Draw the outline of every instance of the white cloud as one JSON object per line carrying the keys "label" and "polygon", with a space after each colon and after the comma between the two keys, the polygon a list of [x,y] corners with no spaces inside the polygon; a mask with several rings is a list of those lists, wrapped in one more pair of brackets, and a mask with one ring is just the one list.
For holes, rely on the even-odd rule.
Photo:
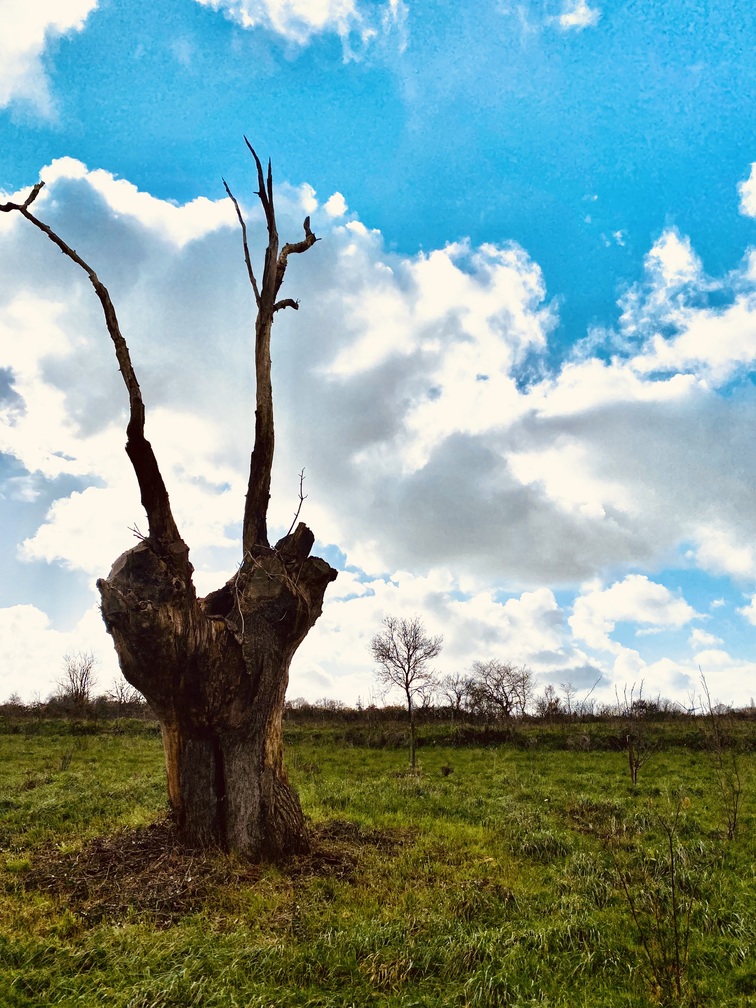
{"label": "white cloud", "polygon": [[722,639],[714,634],[710,633],[699,628],[694,628],[691,632],[689,640],[690,646],[696,649],[710,648],[715,645],[723,643]]}
{"label": "white cloud", "polygon": [[324,209],[329,217],[336,218],[345,215],[348,209],[346,202],[343,196],[340,192],[336,192],[328,199],[324,205]]}
{"label": "white cloud", "polygon": [[738,188],[740,196],[740,211],[743,215],[751,217],[756,217],[756,162],[751,164],[749,177],[745,180],[739,183]]}
{"label": "white cloud", "polygon": [[[711,384],[720,386],[731,380],[738,371],[752,367],[756,358],[756,278],[751,257],[746,257],[741,269],[723,280],[715,280],[705,275],[701,261],[692,248],[690,239],[669,228],[661,235],[644,260],[644,280],[630,289],[621,302],[623,311],[619,321],[619,340],[626,350],[636,348],[637,354],[629,360],[629,367],[638,375],[695,373]],[[713,293],[724,303],[717,306],[707,303]]]}
{"label": "white cloud", "polygon": [[105,692],[120,675],[112,644],[107,636],[98,607],[90,603],[79,621],[70,631],[62,632],[53,628],[46,613],[32,605],[18,605],[0,609],[0,650],[4,656],[0,669],[0,698],[4,699],[16,692],[23,701],[30,701],[37,697],[44,700],[53,692],[63,670],[63,657],[68,653],[92,651],[97,657],[95,693]]}
{"label": "white cloud", "polygon": [[592,648],[623,654],[626,649],[610,638],[618,621],[638,623],[651,627],[680,628],[698,615],[691,606],[664,586],[650,580],[644,575],[632,574],[605,589],[598,587],[592,588],[576,598],[569,621],[571,627],[577,638],[584,641]]}
{"label": "white cloud", "polygon": [[391,0],[381,5],[361,3],[356,0],[195,0],[200,4],[221,12],[244,29],[264,28],[274,32],[291,42],[301,45],[308,43],[314,36],[328,32],[337,34],[342,40],[345,59],[359,58],[364,48],[381,35],[394,31],[398,32],[400,48],[404,46],[407,9],[402,0]]}
{"label": "white cloud", "polygon": [[570,644],[563,613],[548,588],[498,602],[490,592],[461,594],[457,581],[449,571],[438,567],[422,577],[401,570],[390,577],[355,581],[355,575],[347,575],[348,592],[338,585],[344,574],[327,594],[322,617],[297,653],[292,665],[290,695],[327,695],[354,700],[359,694],[365,702],[374,688],[374,672],[368,644],[386,614],[420,613],[429,634],[444,636],[444,647],[434,665],[439,674],[468,670],[475,659],[497,658],[529,665],[537,674],[558,676],[586,666],[586,654]]}
{"label": "white cloud", "polygon": [[748,622],[755,626],[756,626],[756,595],[754,595],[746,606],[737,609],[738,612],[745,617]]}
{"label": "white cloud", "polygon": [[97,0],[36,0],[32,4],[26,0],[4,0],[2,13],[4,28],[0,35],[0,108],[19,100],[30,102],[41,112],[48,114],[52,111],[52,100],[42,58],[44,51],[52,39],[83,28],[87,17],[97,7]]}
{"label": "white cloud", "polygon": [[756,551],[748,541],[744,541],[736,531],[721,524],[714,519],[705,524],[700,525],[696,531],[697,544],[694,553],[698,566],[705,570],[714,574],[732,574],[739,577],[756,578]]}
{"label": "white cloud", "polygon": [[126,217],[181,247],[191,241],[197,241],[214,230],[235,225],[236,217],[231,201],[227,198],[215,201],[200,197],[181,205],[162,200],[140,190],[127,180],[115,178],[110,172],[100,169],[90,171],[82,162],[68,156],[53,160],[40,174],[48,187],[61,180],[86,180],[87,184],[105,200],[112,213]]}
{"label": "white cloud", "polygon": [[588,27],[593,27],[597,25],[601,16],[601,11],[597,8],[591,8],[585,0],[565,0],[565,4],[562,14],[555,19],[562,30],[575,30],[580,31]]}
{"label": "white cloud", "polygon": [[[642,560],[685,541],[700,564],[739,573],[751,570],[749,512],[743,489],[748,479],[732,479],[733,461],[748,458],[752,424],[746,411],[726,409],[694,374],[661,378],[646,371],[642,352],[631,359],[569,361],[556,376],[523,386],[519,368],[544,349],[553,320],[539,268],[516,246],[474,248],[463,242],[411,258],[386,252],[379,234],[357,222],[333,224],[327,210],[319,211],[311,188],[285,189],[281,213],[320,212],[316,227],[327,239],[294,265],[302,311],[278,322],[279,463],[274,488],[287,501],[295,499],[291,481],[303,464],[311,466],[309,507],[322,537],[342,544],[366,569],[389,569],[405,561],[425,567],[439,560],[476,571],[479,578],[523,578],[526,585],[591,577],[606,563]],[[249,366],[245,361],[244,328],[250,305],[226,201],[175,207],[68,159],[50,166],[40,207],[76,236],[76,209],[95,196],[105,202],[103,227],[75,239],[104,277],[117,277],[114,294],[146,388],[151,429],[187,431],[186,384],[201,428],[166,441],[171,480],[187,518],[204,512],[191,481],[200,463],[186,454],[204,443],[200,470],[208,485],[236,487],[222,495],[225,523],[244,478],[245,452],[241,441],[228,442],[228,430],[248,429]],[[6,359],[27,409],[9,423],[10,438],[24,464],[47,475],[103,473],[106,483],[126,487],[131,479],[118,446],[118,415],[124,403],[92,294],[71,265],[37,252],[50,280],[44,303],[29,289],[29,271],[8,287],[16,296],[0,313],[13,335],[4,345],[32,360]],[[666,279],[697,274],[693,254],[681,238],[655,245],[653,259]],[[29,252],[13,251],[26,238],[17,222],[7,248],[11,274]],[[223,542],[225,525],[206,537],[195,528],[200,541]],[[296,234],[302,223],[296,217],[286,225]],[[167,232],[175,251],[164,248]]]}

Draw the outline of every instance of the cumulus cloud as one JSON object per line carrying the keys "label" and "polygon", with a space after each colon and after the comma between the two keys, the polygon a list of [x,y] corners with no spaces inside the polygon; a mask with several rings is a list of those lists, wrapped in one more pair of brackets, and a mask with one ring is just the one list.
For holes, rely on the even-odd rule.
{"label": "cumulus cloud", "polygon": [[340,192],[336,192],[328,199],[324,205],[324,209],[329,216],[334,218],[344,216],[348,209],[346,202],[343,196]]}
{"label": "cumulus cloud", "polygon": [[53,628],[47,615],[35,606],[26,604],[0,608],[0,646],[4,660],[0,668],[0,696],[4,699],[15,692],[26,703],[37,697],[44,700],[53,692],[63,670],[63,655],[89,650],[97,656],[96,691],[105,692],[120,676],[116,659],[97,606],[89,605],[75,626],[64,632]]}
{"label": "cumulus cloud", "polygon": [[42,58],[45,50],[51,40],[73,31],[81,31],[88,16],[97,7],[97,0],[35,0],[34,4],[22,0],[5,0],[3,7],[4,30],[0,35],[0,108],[14,101],[22,100],[30,103],[43,113],[48,114],[52,111],[52,100]]}
{"label": "cumulus cloud", "polygon": [[738,189],[740,196],[740,211],[743,215],[751,217],[756,217],[756,162],[751,164],[749,177],[738,185]]}
{"label": "cumulus cloud", "polygon": [[550,589],[542,589],[499,601],[492,592],[465,593],[457,580],[447,569],[437,568],[422,576],[399,570],[389,577],[369,579],[348,571],[341,574],[326,598],[323,614],[316,627],[301,646],[292,665],[291,695],[313,695],[313,680],[325,695],[370,698],[374,673],[368,644],[386,614],[420,613],[429,634],[444,636],[444,646],[434,666],[439,675],[468,670],[476,659],[496,658],[529,665],[541,680],[560,678],[587,664],[586,653],[572,644],[565,618]]}
{"label": "cumulus cloud", "polygon": [[115,178],[111,173],[101,169],[90,170],[79,160],[68,156],[53,160],[43,171],[42,178],[48,186],[68,180],[85,180],[88,187],[101,196],[110,213],[125,216],[135,224],[155,234],[161,234],[174,245],[181,247],[191,241],[197,241],[213,231],[235,225],[237,217],[229,200],[214,201],[204,197],[199,197],[185,204],[179,205],[160,199],[140,190],[128,180]]}
{"label": "cumulus cloud", "polygon": [[742,607],[737,610],[740,614],[744,616],[749,623],[756,626],[756,595],[754,595],[746,606]]}
{"label": "cumulus cloud", "polygon": [[691,632],[689,642],[692,647],[698,650],[705,648],[709,648],[724,642],[721,638],[700,628],[694,628]]}
{"label": "cumulus cloud", "polygon": [[222,12],[231,20],[245,29],[264,28],[274,32],[291,42],[301,45],[308,43],[314,36],[329,32],[337,34],[342,40],[345,59],[357,58],[371,42],[381,35],[396,31],[403,47],[407,10],[403,0],[389,0],[384,4],[353,0],[195,0],[200,4]]}
{"label": "cumulus cloud", "polygon": [[[347,675],[364,684],[371,674],[361,649],[382,613],[416,607],[448,638],[444,661],[465,665],[473,640],[481,655],[525,661],[551,682],[603,673],[608,683],[642,679],[649,666],[638,651],[622,647],[613,636],[619,622],[644,630],[680,629],[697,616],[691,606],[660,583],[626,571],[677,563],[736,578],[756,578],[756,525],[750,491],[756,477],[756,398],[746,376],[756,275],[748,263],[717,283],[717,306],[707,300],[712,287],[687,237],[667,230],[648,253],[644,275],[623,301],[617,325],[598,358],[584,347],[558,367],[549,367],[547,351],[556,316],[537,263],[519,245],[460,242],[412,256],[394,253],[333,195],[321,205],[312,186],[279,186],[278,203],[282,239],[297,238],[306,212],[322,242],[290,263],[285,292],[301,300],[300,312],[279,312],[273,353],[278,436],[271,516],[272,530],[286,531],[296,505],[299,470],[306,468],[305,518],[324,544],[335,543],[346,554],[349,570],[329,593],[326,611],[294,674],[324,686]],[[176,207],[68,158],[46,168],[37,211],[94,265],[113,296],[142,383],[149,429],[204,592],[221,583],[235,570],[253,420],[252,370],[249,340],[252,300],[239,254],[239,239],[229,201],[198,200]],[[95,298],[85,277],[18,218],[0,214],[0,373],[7,377],[0,403],[0,449],[26,470],[42,519],[19,547],[21,559],[101,575],[134,538],[129,528],[143,523],[136,485],[123,450],[126,398]],[[257,261],[264,229],[257,207],[246,208]],[[591,580],[568,615],[557,594]],[[689,675],[685,664],[657,669],[673,683]],[[16,484],[5,491],[19,509],[26,504]]]}
{"label": "cumulus cloud", "polygon": [[738,372],[751,367],[756,357],[756,301],[752,257],[747,256],[741,268],[722,280],[708,277],[688,238],[669,228],[657,240],[645,258],[643,280],[631,288],[620,303],[623,309],[619,322],[618,346],[633,356],[630,365],[637,375],[665,374],[670,375],[694,374],[713,385],[722,386]]}
{"label": "cumulus cloud", "polygon": [[610,651],[619,654],[625,649],[610,637],[618,621],[631,622],[653,627],[668,627],[679,628],[694,619],[699,614],[682,598],[675,595],[663,585],[652,581],[645,575],[632,574],[607,588],[593,588],[576,598],[569,621],[575,636],[594,649]]}
{"label": "cumulus cloud", "polygon": [[596,26],[601,16],[601,11],[597,8],[591,8],[585,0],[565,0],[563,12],[555,19],[560,28],[565,31],[575,30],[580,31],[588,27]]}

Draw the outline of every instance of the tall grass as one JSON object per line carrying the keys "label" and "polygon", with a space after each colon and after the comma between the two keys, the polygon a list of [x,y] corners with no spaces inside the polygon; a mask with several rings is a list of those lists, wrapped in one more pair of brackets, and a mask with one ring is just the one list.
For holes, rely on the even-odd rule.
{"label": "tall grass", "polygon": [[[317,840],[317,854],[284,868],[247,866],[215,856],[172,861],[162,877],[166,902],[120,899],[76,874],[105,836],[111,853],[165,813],[162,756],[158,739],[136,736],[0,735],[0,1007],[21,1008],[67,1005],[125,1008],[266,1008],[270,1006],[361,1006],[631,1008],[688,1003],[715,1008],[746,1008],[756,997],[756,972],[750,952],[756,946],[753,793],[745,787],[739,812],[741,829],[729,843],[723,842],[717,782],[707,753],[676,748],[659,753],[633,788],[622,751],[426,746],[419,750],[419,775],[407,775],[403,751],[291,738],[287,762]],[[680,985],[660,983],[634,918],[627,889],[642,927],[654,916],[653,903],[639,901],[647,876],[666,886],[670,876],[658,859],[669,846],[661,816],[680,787],[688,802],[673,826],[677,901],[666,924],[679,924]],[[754,754],[741,755],[742,780],[754,779]],[[165,912],[174,885],[176,913]]]}

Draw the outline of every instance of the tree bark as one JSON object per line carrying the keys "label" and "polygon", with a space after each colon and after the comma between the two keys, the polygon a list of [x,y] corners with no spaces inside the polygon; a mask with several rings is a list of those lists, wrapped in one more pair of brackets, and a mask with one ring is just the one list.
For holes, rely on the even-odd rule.
{"label": "tree bark", "polygon": [[148,522],[148,535],[116,560],[107,578],[98,580],[103,618],[114,643],[125,679],[145,696],[160,721],[165,756],[168,797],[179,831],[190,843],[238,852],[255,859],[277,859],[306,850],[309,841],[298,796],[290,786],[283,765],[282,718],[290,664],[295,651],[321,613],[325,589],[338,573],[320,558],[309,556],[315,537],[302,522],[272,548],[268,544],[267,517],[274,447],[270,346],[273,317],[279,309],[298,306],[292,299],[277,300],[290,254],[306,251],[317,241],[306,218],[304,241],[279,248],[270,164],[265,179],[259,158],[245,139],[255,161],[269,241],[259,288],[251,264],[244,220],[237,202],[226,185],[241,224],[245,259],[257,306],[255,333],[256,410],[255,435],[243,521],[243,558],[239,570],[222,588],[202,599],[196,596],[188,548],[178,530],[158,463],[145,433],[145,410],[141,392],[109,293],[90,266],[29,209],[43,187],[38,182],[24,202],[0,204],[0,212],[18,211],[86,273],[99,299],[128,394],[130,408],[126,449],[136,476]]}
{"label": "tree bark", "polygon": [[314,537],[302,522],[295,531],[272,548],[258,547],[251,553],[237,574],[220,590],[198,600],[172,575],[171,566],[144,541],[117,559],[107,579],[98,581],[105,624],[113,637],[124,677],[147,697],[160,722],[165,754],[169,801],[180,833],[190,842],[201,846],[214,845],[258,859],[278,859],[307,849],[307,833],[298,798],[290,786],[283,765],[282,717],[290,662],[296,650],[320,614],[324,592],[337,573],[325,561],[308,555]]}

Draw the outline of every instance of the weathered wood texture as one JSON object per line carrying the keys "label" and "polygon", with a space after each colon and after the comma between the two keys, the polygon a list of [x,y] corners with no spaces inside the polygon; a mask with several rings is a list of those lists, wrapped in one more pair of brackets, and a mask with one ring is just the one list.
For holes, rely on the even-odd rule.
{"label": "weathered wood texture", "polygon": [[324,591],[337,574],[325,561],[308,555],[313,536],[302,523],[293,534],[273,547],[257,547],[248,555],[239,571],[222,589],[200,600],[178,578],[169,558],[159,557],[148,542],[140,543],[117,560],[107,579],[98,581],[104,619],[113,638],[125,678],[146,696],[161,723],[170,803],[180,830],[191,843],[212,844],[257,858],[277,859],[306,849],[307,835],[297,796],[289,785],[283,765],[282,717],[289,666],[294,653],[321,612]]}

